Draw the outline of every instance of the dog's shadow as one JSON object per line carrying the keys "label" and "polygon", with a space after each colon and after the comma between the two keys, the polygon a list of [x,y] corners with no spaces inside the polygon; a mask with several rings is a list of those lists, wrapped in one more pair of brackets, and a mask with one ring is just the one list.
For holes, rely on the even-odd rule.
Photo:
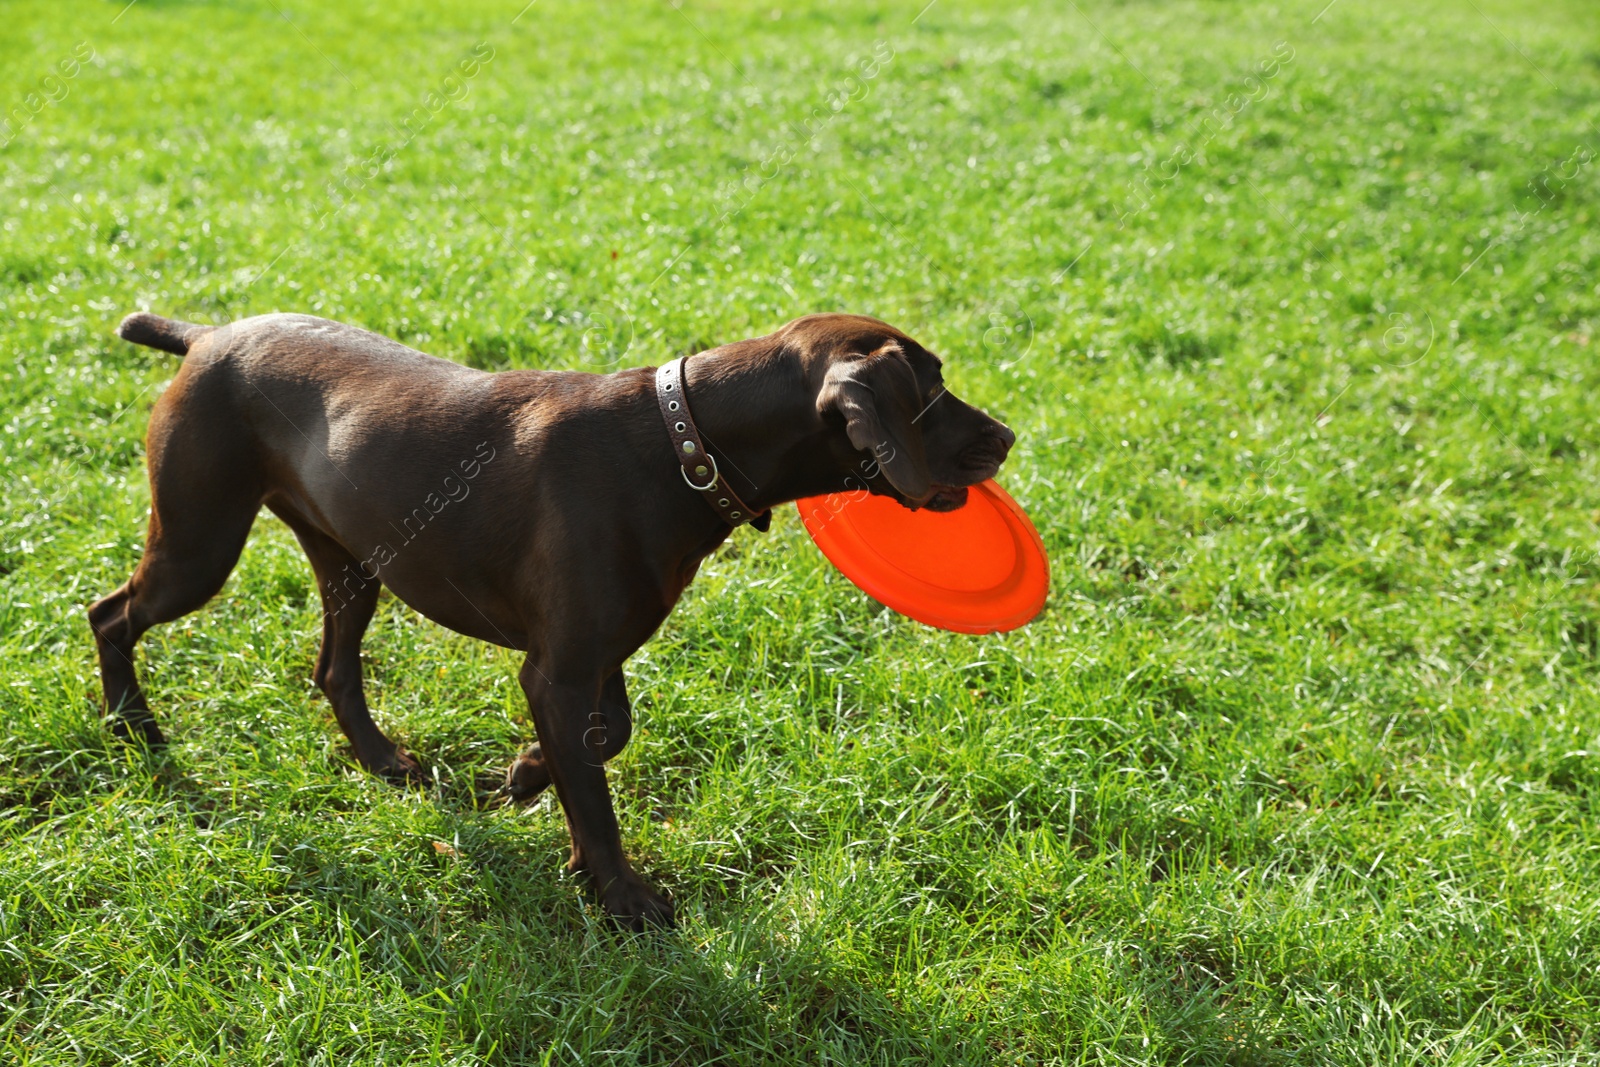
{"label": "dog's shadow", "polygon": [[[437,907],[420,909],[409,887],[338,876],[340,857],[322,857],[322,885],[333,908],[357,893],[391,950],[380,954],[397,979],[410,985],[420,976],[442,976],[480,998],[473,1012],[482,1039],[497,1041],[511,1063],[535,1058],[562,1042],[583,1062],[625,1047],[647,1062],[713,1062],[759,1048],[762,1058],[788,1063],[834,1057],[864,1063],[877,1051],[893,1047],[903,1062],[985,1062],[987,1041],[966,1023],[959,1026],[912,1015],[841,963],[835,942],[838,930],[823,920],[797,925],[793,911],[718,882],[693,886],[658,868],[644,872],[675,889],[679,926],[637,934],[625,932],[602,913],[586,878],[565,873],[568,832],[553,791],[522,805],[504,799],[500,772],[441,767],[429,792],[439,823],[425,860],[457,884],[442,921]],[[411,932],[402,940],[394,935],[394,922],[401,919]],[[563,1007],[553,1019],[550,1004]]]}
{"label": "dog's shadow", "polygon": [[[808,1062],[822,1059],[867,1062],[891,1047],[901,1062],[982,1062],[986,1043],[980,1036],[909,1014],[878,988],[860,981],[855,964],[844,965],[833,941],[838,932],[822,923],[801,927],[772,901],[739,901],[724,893],[677,892],[678,927],[637,934],[624,932],[601,913],[585,879],[565,874],[566,829],[553,800],[533,805],[528,821],[544,824],[531,835],[484,810],[465,806],[446,815],[443,827],[461,844],[440,855],[439,866],[465,866],[475,887],[502,887],[494,900],[465,901],[457,918],[429,931],[429,939],[388,956],[388,965],[404,983],[421,974],[442,976],[477,998],[474,1040],[498,1042],[509,1062],[533,1062],[553,1046],[569,1048],[576,1062],[589,1062],[622,1048],[644,1062],[709,1063],[758,1051],[763,1062]],[[408,923],[416,933],[435,918],[415,913]],[[368,893],[369,907],[403,907]]]}
{"label": "dog's shadow", "polygon": [[[55,780],[36,779],[22,806],[56,817],[94,797],[140,790],[160,822],[183,821],[207,832],[240,832],[269,843],[278,880],[270,901],[219,900],[218,937],[234,922],[220,913],[294,910],[297,936],[359,947],[363,968],[376,969],[411,996],[433,994],[459,1016],[454,1027],[468,1041],[497,1047],[506,1062],[534,1062],[552,1047],[565,1047],[585,1061],[625,1047],[646,1062],[711,1062],[744,1052],[780,1063],[835,1058],[865,1062],[888,1048],[906,1062],[976,1062],[985,1059],[982,1034],[907,1012],[840,958],[834,929],[821,920],[805,925],[771,899],[701,883],[698,889],[665,870],[651,872],[678,885],[679,928],[626,934],[600,912],[586,879],[565,874],[568,832],[553,796],[520,807],[501,803],[501,776],[486,768],[440,767],[429,786],[384,786],[425,800],[375,852],[371,830],[348,833],[292,803],[255,811],[187,765],[181,751],[114,746],[80,760]],[[362,803],[361,771],[349,767],[348,796],[319,798],[317,810],[358,811]]]}
{"label": "dog's shadow", "polygon": [[[437,817],[433,841],[404,843],[416,857],[413,877],[374,876],[372,864],[326,853],[304,857],[311,866],[297,891],[314,909],[357,924],[365,958],[409,989],[433,987],[471,1018],[469,1040],[497,1045],[507,1062],[535,1062],[552,1047],[563,1047],[580,1063],[630,1049],[632,1058],[650,1062],[713,1062],[759,1050],[759,1059],[788,1063],[833,1058],[860,1063],[889,1048],[905,1063],[983,1062],[987,1043],[979,1034],[910,1014],[842,962],[835,941],[838,931],[823,921],[797,925],[792,909],[745,894],[678,886],[679,926],[636,934],[623,931],[600,911],[586,878],[565,873],[568,833],[553,793],[527,805],[501,804],[472,773],[461,773],[453,787],[442,773],[430,805]],[[670,883],[671,871],[650,871]]]}

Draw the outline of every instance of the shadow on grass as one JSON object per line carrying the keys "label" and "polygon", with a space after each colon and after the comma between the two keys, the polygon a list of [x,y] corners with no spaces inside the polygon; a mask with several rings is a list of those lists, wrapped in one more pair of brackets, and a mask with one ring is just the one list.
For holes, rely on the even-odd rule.
{"label": "shadow on grass", "polygon": [[[106,868],[118,881],[96,890],[123,900],[145,897],[156,912],[186,915],[185,953],[203,969],[194,975],[246,1000],[285,982],[314,983],[336,974],[343,994],[363,989],[417,1026],[504,1063],[611,1059],[642,1063],[775,1062],[986,1062],[988,1042],[972,1027],[897,1003],[837,950],[837,930],[799,920],[760,896],[703,885],[679,893],[680,928],[638,935],[622,932],[601,915],[584,880],[563,874],[566,830],[554,809],[521,816],[484,804],[483,777],[474,770],[441,773],[431,789],[393,787],[391,796],[421,802],[390,804],[354,775],[304,789],[268,788],[257,797],[222,781],[206,781],[177,751],[150,752],[86,738],[80,751],[29,750],[0,782],[0,804],[38,815],[4,834],[22,834],[50,819],[62,827],[101,815],[135,838],[157,840],[159,851],[139,866]],[[159,968],[169,931],[133,925],[117,936],[142,941]],[[175,856],[190,856],[182,890],[170,883]],[[233,1039],[247,1046],[257,1035],[244,1023]],[[333,1046],[307,1044],[307,1055]]]}

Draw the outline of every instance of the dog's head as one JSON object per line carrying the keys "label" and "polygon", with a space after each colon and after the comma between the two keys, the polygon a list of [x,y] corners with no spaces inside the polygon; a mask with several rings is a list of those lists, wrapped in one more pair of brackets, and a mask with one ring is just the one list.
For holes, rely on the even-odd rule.
{"label": "dog's head", "polygon": [[815,355],[813,374],[821,379],[816,394],[816,412],[826,426],[828,446],[843,469],[864,479],[870,491],[892,497],[907,507],[949,512],[966,503],[968,487],[994,476],[1016,438],[1007,426],[958,398],[946,387],[939,358],[893,327],[872,318],[847,315],[817,315],[798,320],[785,328],[803,336]]}

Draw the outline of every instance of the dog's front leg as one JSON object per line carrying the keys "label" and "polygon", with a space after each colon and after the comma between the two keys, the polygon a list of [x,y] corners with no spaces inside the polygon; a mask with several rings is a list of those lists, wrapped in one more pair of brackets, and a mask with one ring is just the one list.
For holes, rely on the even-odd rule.
{"label": "dog's front leg", "polygon": [[[591,713],[584,735],[585,747],[590,750],[599,749],[603,760],[608,761],[623,750],[632,734],[632,714],[623,673],[620,668],[607,678],[601,689],[598,716]],[[535,743],[511,765],[507,772],[503,794],[513,802],[526,803],[536,799],[552,782],[541,747]]]}
{"label": "dog's front leg", "polygon": [[519,676],[534,719],[543,760],[567,818],[573,846],[569,869],[585,871],[593,881],[605,910],[625,926],[638,930],[650,925],[672,925],[674,908],[667,899],[648,885],[632,868],[625,855],[603,765],[609,745],[606,738],[592,729],[600,712],[601,679],[574,684],[567,681],[567,675],[547,665],[542,669],[530,654]]}

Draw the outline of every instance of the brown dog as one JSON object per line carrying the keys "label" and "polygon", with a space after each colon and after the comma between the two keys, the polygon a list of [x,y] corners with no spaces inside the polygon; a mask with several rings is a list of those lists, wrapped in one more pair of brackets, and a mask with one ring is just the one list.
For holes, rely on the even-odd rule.
{"label": "brown dog", "polygon": [[434,358],[362,329],[303,315],[272,314],[213,329],[137,312],[119,326],[120,337],[187,357],[151,414],[147,443],[152,509],[145,552],[129,582],[90,608],[108,712],[119,735],[163,743],[133,669],[134,644],[149,628],[200,608],[224,585],[263,503],[295,532],[315,571],[324,608],[323,640],[315,674],[361,764],[379,774],[414,778],[418,764],[375,726],[364,697],[358,649],[382,585],[427,617],[461,633],[527,653],[520,676],[539,739],[508,771],[507,792],[527,800],[553,782],[571,829],[571,867],[591,874],[606,911],[632,927],[672,921],[672,905],[634,872],[623,852],[602,764],[626,745],[632,725],[622,666],[664,620],[704,559],[744,520],[764,529],[768,509],[782,502],[862,485],[911,507],[959,508],[969,486],[994,475],[1015,439],[1009,429],[946,391],[938,359],[900,331],[872,318],[838,314],[807,316],[763,337],[721,346],[656,371],[644,367],[605,375],[524,370],[486,373]]}

